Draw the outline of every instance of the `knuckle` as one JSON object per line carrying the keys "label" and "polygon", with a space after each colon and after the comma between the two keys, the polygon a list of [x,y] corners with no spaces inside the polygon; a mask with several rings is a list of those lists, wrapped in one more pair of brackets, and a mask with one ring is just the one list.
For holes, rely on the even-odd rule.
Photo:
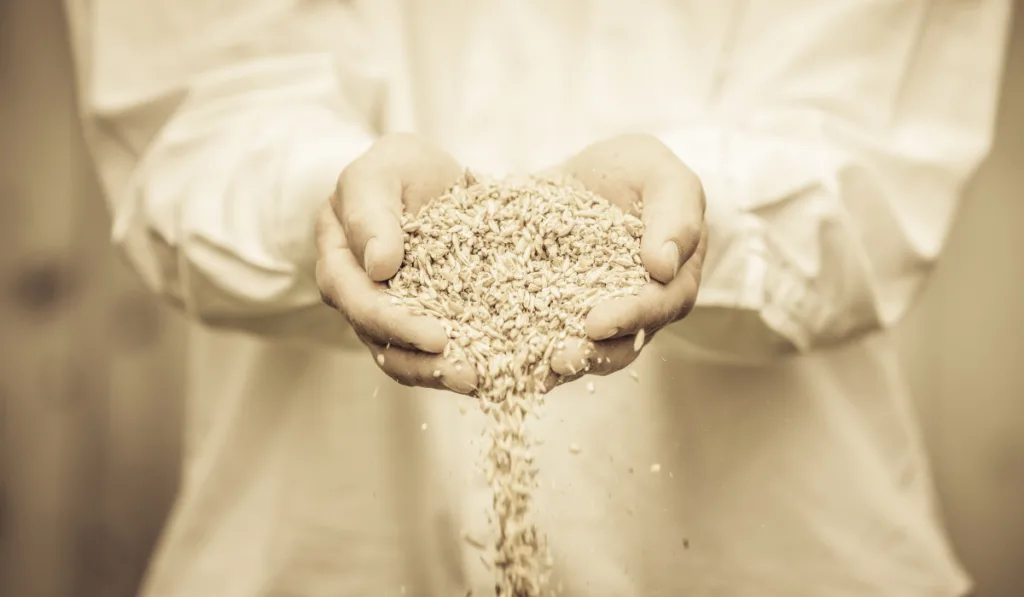
{"label": "knuckle", "polygon": [[413,377],[411,377],[405,372],[390,371],[386,369],[384,370],[389,376],[392,379],[402,386],[410,388],[416,387],[419,385]]}
{"label": "knuckle", "polygon": [[371,212],[365,205],[349,205],[344,212],[344,219],[343,223],[347,233],[351,234],[357,232],[367,230],[372,223],[373,219]]}
{"label": "knuckle", "polygon": [[695,306],[696,300],[696,293],[692,292],[686,292],[681,298],[676,309],[673,317],[671,321],[678,321],[688,316]]}
{"label": "knuckle", "polygon": [[329,307],[338,311],[339,307],[335,300],[327,293],[321,289],[320,292],[320,297],[322,302]]}

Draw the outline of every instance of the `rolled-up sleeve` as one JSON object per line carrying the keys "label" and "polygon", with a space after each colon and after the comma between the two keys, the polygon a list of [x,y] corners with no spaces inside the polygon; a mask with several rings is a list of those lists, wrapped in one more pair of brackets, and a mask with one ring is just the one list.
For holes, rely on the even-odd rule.
{"label": "rolled-up sleeve", "polygon": [[698,303],[691,316],[671,329],[674,335],[719,356],[756,360],[833,345],[896,324],[907,311],[940,252],[966,185],[990,149],[1008,30],[1010,3],[1000,0],[970,2],[907,3],[921,9],[874,16],[879,29],[859,28],[854,14],[844,16],[842,7],[859,3],[819,4],[817,21],[813,10],[793,20],[818,29],[817,43],[787,44],[785,27],[773,27],[754,15],[747,15],[766,33],[738,45],[734,72],[724,79],[720,108],[702,125],[664,132],[659,136],[701,177],[708,200],[709,249]]}
{"label": "rolled-up sleeve", "polygon": [[[316,213],[330,195],[340,170],[373,142],[372,111],[378,81],[347,73],[343,44],[328,45],[316,32],[332,25],[338,35],[355,28],[348,9],[314,15],[299,5],[268,2],[236,3],[215,14],[204,7],[166,4],[152,16],[120,0],[99,0],[88,10],[68,8],[78,60],[80,98],[87,137],[112,213],[112,240],[151,289],[207,325],[266,335],[347,344],[354,340],[339,315],[322,305],[313,275],[315,258],[313,232]],[[130,29],[169,16],[160,12],[207,19],[194,35],[154,25],[147,38]],[[166,58],[178,52],[176,64]]]}

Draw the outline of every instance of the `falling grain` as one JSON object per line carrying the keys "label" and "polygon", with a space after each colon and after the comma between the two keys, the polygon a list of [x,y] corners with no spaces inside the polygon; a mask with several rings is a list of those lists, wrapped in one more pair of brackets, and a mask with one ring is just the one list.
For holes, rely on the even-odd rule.
{"label": "falling grain", "polygon": [[486,544],[467,533],[464,533],[462,537],[465,542],[469,545],[477,549],[482,550],[487,548]]}
{"label": "falling grain", "polygon": [[[534,597],[542,594],[550,571],[550,558],[545,537],[532,521],[533,490],[538,487],[538,472],[531,450],[536,445],[528,422],[543,407],[543,390],[550,381],[552,355],[569,338],[585,339],[584,319],[591,308],[602,300],[635,294],[650,279],[638,256],[643,223],[586,190],[576,180],[526,178],[491,181],[477,178],[467,172],[465,178],[414,215],[403,214],[406,248],[403,265],[387,285],[393,303],[441,321],[450,337],[444,357],[467,365],[478,374],[477,398],[488,421],[489,444],[482,470],[491,487],[497,539],[492,547],[498,597]],[[577,454],[581,449],[573,443],[569,450]]]}

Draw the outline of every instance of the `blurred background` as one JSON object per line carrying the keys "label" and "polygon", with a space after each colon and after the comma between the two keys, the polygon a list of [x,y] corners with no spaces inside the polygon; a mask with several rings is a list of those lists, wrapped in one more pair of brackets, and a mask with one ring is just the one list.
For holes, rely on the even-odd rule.
{"label": "blurred background", "polygon": [[[0,597],[128,597],[134,595],[176,489],[182,414],[183,328],[177,316],[152,300],[107,245],[108,217],[80,139],[74,104],[72,75],[60,0],[0,0],[0,371]],[[959,554],[977,582],[976,597],[1024,597],[1024,264],[1024,200],[1024,11],[1018,9],[994,155],[975,182],[933,282],[899,334],[932,455],[946,518]]]}

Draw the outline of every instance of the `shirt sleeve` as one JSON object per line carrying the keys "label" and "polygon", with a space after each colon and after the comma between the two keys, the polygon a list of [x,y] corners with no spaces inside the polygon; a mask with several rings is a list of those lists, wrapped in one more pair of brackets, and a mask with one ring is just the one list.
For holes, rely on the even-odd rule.
{"label": "shirt sleeve", "polygon": [[747,14],[720,90],[712,117],[702,125],[662,132],[661,138],[701,177],[708,201],[709,249],[697,305],[689,317],[669,329],[672,336],[713,356],[754,361],[834,345],[897,323],[908,309],[941,250],[966,185],[991,146],[1010,18],[1010,2],[1001,0],[907,3],[902,6],[843,1],[809,5],[801,14]]}
{"label": "shirt sleeve", "polygon": [[342,317],[322,304],[314,279],[315,252],[313,234],[316,213],[330,195],[340,170],[372,143],[374,110],[381,91],[381,79],[371,59],[372,38],[353,3],[284,3],[266,0],[208,3],[197,0],[138,3],[127,0],[98,0],[66,3],[78,75],[80,105],[87,143],[93,156],[112,216],[112,240],[150,288],[204,324],[279,338],[349,344],[355,342]]}

